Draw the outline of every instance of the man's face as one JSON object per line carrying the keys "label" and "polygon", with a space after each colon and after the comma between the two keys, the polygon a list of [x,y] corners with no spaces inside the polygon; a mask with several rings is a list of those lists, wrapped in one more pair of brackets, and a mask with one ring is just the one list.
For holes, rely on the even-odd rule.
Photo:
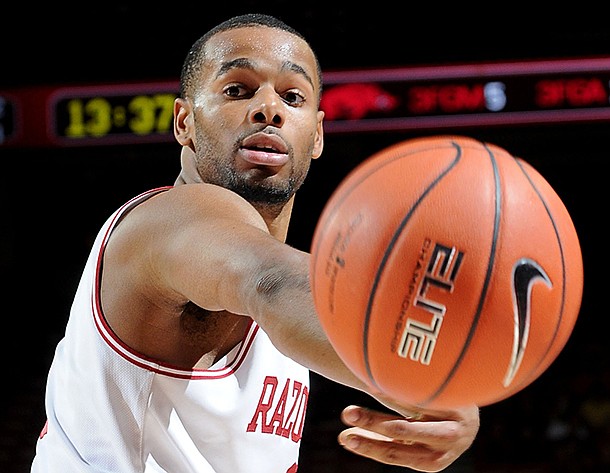
{"label": "man's face", "polygon": [[323,113],[318,111],[318,96],[320,88],[314,55],[305,41],[282,30],[266,27],[247,27],[222,32],[211,38],[206,47],[206,59],[193,99],[196,134],[195,147],[198,158],[198,171],[204,181],[214,183],[233,190],[252,202],[278,204],[286,203],[305,179],[312,159],[321,155],[323,145],[322,121]]}

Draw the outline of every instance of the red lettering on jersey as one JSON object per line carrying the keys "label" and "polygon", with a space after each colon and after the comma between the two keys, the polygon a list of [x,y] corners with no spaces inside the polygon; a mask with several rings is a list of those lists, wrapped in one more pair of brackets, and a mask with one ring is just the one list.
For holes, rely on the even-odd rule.
{"label": "red lettering on jersey", "polygon": [[[289,416],[290,418],[294,419],[294,422],[291,434],[291,441],[298,442],[301,440],[304,426],[305,416],[308,400],[309,392],[307,387],[303,387],[302,392],[295,398],[299,400],[294,405]],[[299,383],[299,391],[301,391],[301,383]],[[294,410],[294,416],[292,415]]]}
{"label": "red lettering on jersey", "polygon": [[271,419],[271,423],[276,425],[275,432],[276,435],[280,435],[283,437],[288,437],[288,434],[284,425],[284,415],[286,412],[286,401],[288,397],[288,389],[290,386],[290,381],[291,380],[287,379],[283,390],[272,417]]}
{"label": "red lettering on jersey", "polygon": [[290,439],[296,443],[301,440],[304,425],[304,421],[308,398],[308,389],[300,382],[287,379],[284,387],[279,396],[275,396],[278,385],[278,378],[267,376],[264,382],[259,400],[253,416],[247,427],[247,432],[255,432],[259,426],[262,433],[274,434]]}
{"label": "red lettering on jersey", "polygon": [[290,383],[290,380],[287,380],[274,413],[273,417],[272,422],[277,424],[275,431],[276,435],[279,435],[287,438],[289,431],[292,426],[292,423],[290,423],[290,428],[286,428],[285,423],[284,425],[285,409],[288,395],[288,391]]}
{"label": "red lettering on jersey", "polygon": [[257,419],[260,417],[262,421],[262,433],[273,433],[273,429],[272,424],[266,421],[268,411],[270,410],[273,404],[274,397],[278,382],[277,378],[268,376],[265,379],[263,387],[259,401],[253,417],[247,427],[247,432],[255,432],[258,425]]}

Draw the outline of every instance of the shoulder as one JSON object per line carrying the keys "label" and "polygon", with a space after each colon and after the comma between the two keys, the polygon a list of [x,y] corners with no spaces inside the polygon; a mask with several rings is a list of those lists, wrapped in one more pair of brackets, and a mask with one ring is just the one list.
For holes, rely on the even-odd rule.
{"label": "shoulder", "polygon": [[184,245],[203,244],[207,247],[220,247],[223,239],[254,228],[268,233],[268,229],[262,217],[252,205],[236,193],[215,185],[199,183],[179,185],[155,194],[132,207],[120,217],[120,221],[114,226],[106,247],[106,255],[120,256],[122,260],[144,259],[151,255],[173,254],[176,248],[180,248]]}
{"label": "shoulder", "polygon": [[203,183],[177,185],[155,195],[136,207],[131,213],[134,220],[141,224],[143,219],[154,225],[159,224],[163,221],[183,221],[187,220],[193,222],[212,219],[235,220],[261,227],[266,228],[264,221],[260,215],[250,203],[234,192],[216,185]]}

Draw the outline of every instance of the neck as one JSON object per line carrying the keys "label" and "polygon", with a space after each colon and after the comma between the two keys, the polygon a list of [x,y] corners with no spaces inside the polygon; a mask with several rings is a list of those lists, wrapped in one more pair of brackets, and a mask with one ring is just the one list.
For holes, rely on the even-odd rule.
{"label": "neck", "polygon": [[182,170],[176,179],[174,183],[175,186],[183,184],[194,183],[199,183],[203,182],[198,174],[196,174],[192,176],[187,173],[183,170]]}
{"label": "neck", "polygon": [[293,207],[294,199],[294,195],[287,203],[278,208],[274,208],[254,206],[266,223],[269,230],[270,234],[280,241],[285,242],[287,237],[288,229]]}
{"label": "neck", "polygon": [[[288,229],[293,207],[294,199],[294,195],[286,204],[275,206],[256,205],[252,204],[262,217],[266,223],[269,230],[270,234],[280,241],[285,242],[287,237]],[[199,183],[203,182],[201,178],[197,173],[189,172],[183,168],[173,184],[176,186],[186,184]]]}

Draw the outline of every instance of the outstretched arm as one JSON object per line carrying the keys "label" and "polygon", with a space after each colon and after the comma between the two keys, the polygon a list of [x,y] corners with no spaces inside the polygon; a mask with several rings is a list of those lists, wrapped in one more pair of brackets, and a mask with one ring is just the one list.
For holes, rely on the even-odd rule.
{"label": "outstretched arm", "polygon": [[[279,350],[299,363],[328,378],[348,386],[367,392],[398,414],[387,414],[350,406],[345,412],[344,419],[352,427],[341,433],[339,441],[352,452],[386,463],[405,466],[425,471],[439,471],[449,465],[472,444],[478,429],[478,409],[471,407],[453,412],[430,412],[399,404],[370,389],[345,366],[330,344],[318,320],[309,283],[310,254],[291,247],[271,236],[263,219],[245,200],[221,187],[204,184],[179,185],[153,198],[134,209],[120,226],[114,243],[121,239],[127,249],[123,255],[128,271],[137,271],[127,279],[140,281],[147,298],[157,305],[179,305],[189,300],[205,309],[213,311],[226,310],[233,313],[251,317],[262,327]],[[412,417],[419,414],[424,416],[416,421]]]}

